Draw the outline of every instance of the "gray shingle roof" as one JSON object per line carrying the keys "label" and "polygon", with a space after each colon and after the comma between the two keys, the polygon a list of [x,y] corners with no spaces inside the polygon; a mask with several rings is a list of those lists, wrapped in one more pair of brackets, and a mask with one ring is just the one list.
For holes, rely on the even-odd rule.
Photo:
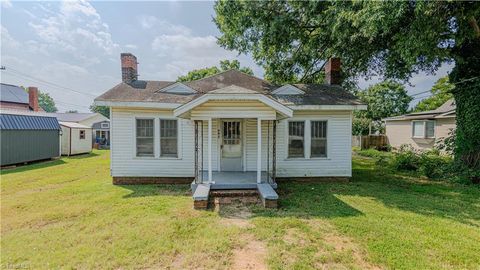
{"label": "gray shingle roof", "polygon": [[58,121],[55,117],[40,116],[32,115],[27,115],[5,114],[0,114],[0,129],[5,130],[20,130],[18,129],[25,130],[59,130],[60,128]]}
{"label": "gray shingle roof", "polygon": [[434,110],[425,111],[412,113],[383,119],[384,120],[394,121],[397,120],[406,120],[427,119],[432,119],[438,117],[443,114],[450,112],[454,113],[456,109],[456,105],[454,99],[452,98],[446,102],[436,109]]}
{"label": "gray shingle roof", "polygon": [[148,102],[177,103],[184,104],[204,94],[220,89],[233,85],[251,90],[269,96],[286,105],[361,105],[363,104],[354,96],[346,92],[343,88],[339,86],[315,84],[297,84],[293,85],[306,93],[303,95],[271,95],[271,92],[279,87],[259,78],[246,74],[236,70],[231,70],[198,80],[183,83],[197,92],[190,94],[178,94],[162,92],[160,90],[175,83],[174,81],[137,81],[132,84],[120,83],[100,96],[95,99],[95,101],[132,102]]}
{"label": "gray shingle roof", "polygon": [[95,113],[51,113],[49,114],[58,119],[58,121],[65,122],[79,122],[89,118],[97,114]]}
{"label": "gray shingle roof", "polygon": [[5,102],[11,102],[16,103],[29,104],[29,97],[27,92],[22,88],[18,86],[7,84],[1,83],[0,86],[0,101]]}

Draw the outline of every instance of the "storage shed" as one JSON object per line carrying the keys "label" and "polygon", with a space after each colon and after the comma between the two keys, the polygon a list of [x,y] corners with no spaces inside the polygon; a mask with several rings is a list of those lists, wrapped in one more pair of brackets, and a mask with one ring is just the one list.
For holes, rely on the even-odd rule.
{"label": "storage shed", "polygon": [[92,148],[92,128],[84,125],[72,122],[60,122],[61,127],[62,131],[62,137],[61,144],[62,146],[61,151],[62,155],[73,155],[87,153],[91,152]]}
{"label": "storage shed", "polygon": [[49,159],[60,156],[60,126],[56,118],[41,115],[27,114],[23,114],[20,112],[1,112],[0,115],[1,166],[16,164],[39,160]]}

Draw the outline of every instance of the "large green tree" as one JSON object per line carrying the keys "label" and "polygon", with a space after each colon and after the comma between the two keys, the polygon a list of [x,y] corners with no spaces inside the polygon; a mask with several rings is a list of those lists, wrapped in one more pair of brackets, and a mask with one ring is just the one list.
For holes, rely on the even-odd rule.
{"label": "large green tree", "polygon": [[420,101],[415,107],[413,111],[418,112],[422,111],[435,110],[447,101],[452,98],[453,98],[452,91],[455,87],[455,85],[451,84],[449,80],[448,76],[441,78],[433,85],[431,91],[430,89],[431,96]]}
{"label": "large green tree", "polygon": [[383,118],[404,114],[408,111],[409,105],[413,98],[408,95],[403,85],[399,83],[388,80],[368,87],[365,91],[358,92],[360,99],[368,105],[368,109],[359,113],[363,115],[367,118],[376,121],[380,120]]}
{"label": "large green tree", "polygon": [[241,67],[239,60],[223,60],[219,62],[219,66],[215,66],[198,69],[190,71],[186,75],[178,77],[177,81],[191,81],[201,79],[205,77],[214,75],[227,70],[234,69],[241,71],[247,74],[253,75],[253,71],[248,67]]}
{"label": "large green tree", "polygon": [[215,3],[216,15],[214,19],[221,33],[218,41],[223,47],[252,55],[255,60],[265,68],[266,76],[279,81],[294,77],[304,81],[312,80],[321,72],[326,59],[333,56],[339,57],[343,60],[344,76],[351,78],[359,76],[382,75],[387,78],[407,80],[415,73],[421,71],[434,72],[445,62],[455,62],[450,78],[456,86],[453,93],[457,106],[457,129],[455,158],[467,165],[470,169],[480,171],[480,137],[478,133],[480,126],[480,78],[480,3],[472,1],[284,1],[242,1],[220,0]]}
{"label": "large green tree", "polygon": [[100,106],[96,105],[93,103],[89,108],[91,112],[99,113],[108,118],[110,118],[110,108],[107,106]]}

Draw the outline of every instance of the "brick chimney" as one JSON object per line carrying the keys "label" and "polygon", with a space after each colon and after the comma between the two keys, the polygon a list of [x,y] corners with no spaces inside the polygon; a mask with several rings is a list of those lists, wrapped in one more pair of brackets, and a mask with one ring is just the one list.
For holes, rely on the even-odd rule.
{"label": "brick chimney", "polygon": [[39,110],[38,95],[38,91],[37,87],[28,87],[29,101],[29,106],[33,111],[38,112]]}
{"label": "brick chimney", "polygon": [[342,80],[341,71],[341,62],[340,58],[330,58],[325,66],[325,80],[327,84],[332,85],[337,85],[341,84]]}
{"label": "brick chimney", "polygon": [[137,80],[138,79],[137,64],[137,59],[133,54],[129,53],[121,53],[121,63],[122,77],[122,81],[126,83],[130,83]]}

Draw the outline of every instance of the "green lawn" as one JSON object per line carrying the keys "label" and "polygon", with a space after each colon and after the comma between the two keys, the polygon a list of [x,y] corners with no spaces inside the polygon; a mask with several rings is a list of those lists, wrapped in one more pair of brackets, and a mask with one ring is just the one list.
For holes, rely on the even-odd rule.
{"label": "green lawn", "polygon": [[109,151],[95,151],[92,155],[74,157],[1,171],[1,268],[19,268],[42,269],[49,268],[156,269],[160,268],[181,269],[222,269],[241,268],[243,258],[254,259],[254,269],[263,266],[274,269],[367,269],[480,269],[480,188],[429,181],[406,174],[394,174],[376,167],[370,158],[354,157],[354,177],[350,183],[295,183],[279,185],[280,210],[266,210],[259,207],[230,207],[217,212],[193,210],[188,186],[113,186],[109,174]]}

